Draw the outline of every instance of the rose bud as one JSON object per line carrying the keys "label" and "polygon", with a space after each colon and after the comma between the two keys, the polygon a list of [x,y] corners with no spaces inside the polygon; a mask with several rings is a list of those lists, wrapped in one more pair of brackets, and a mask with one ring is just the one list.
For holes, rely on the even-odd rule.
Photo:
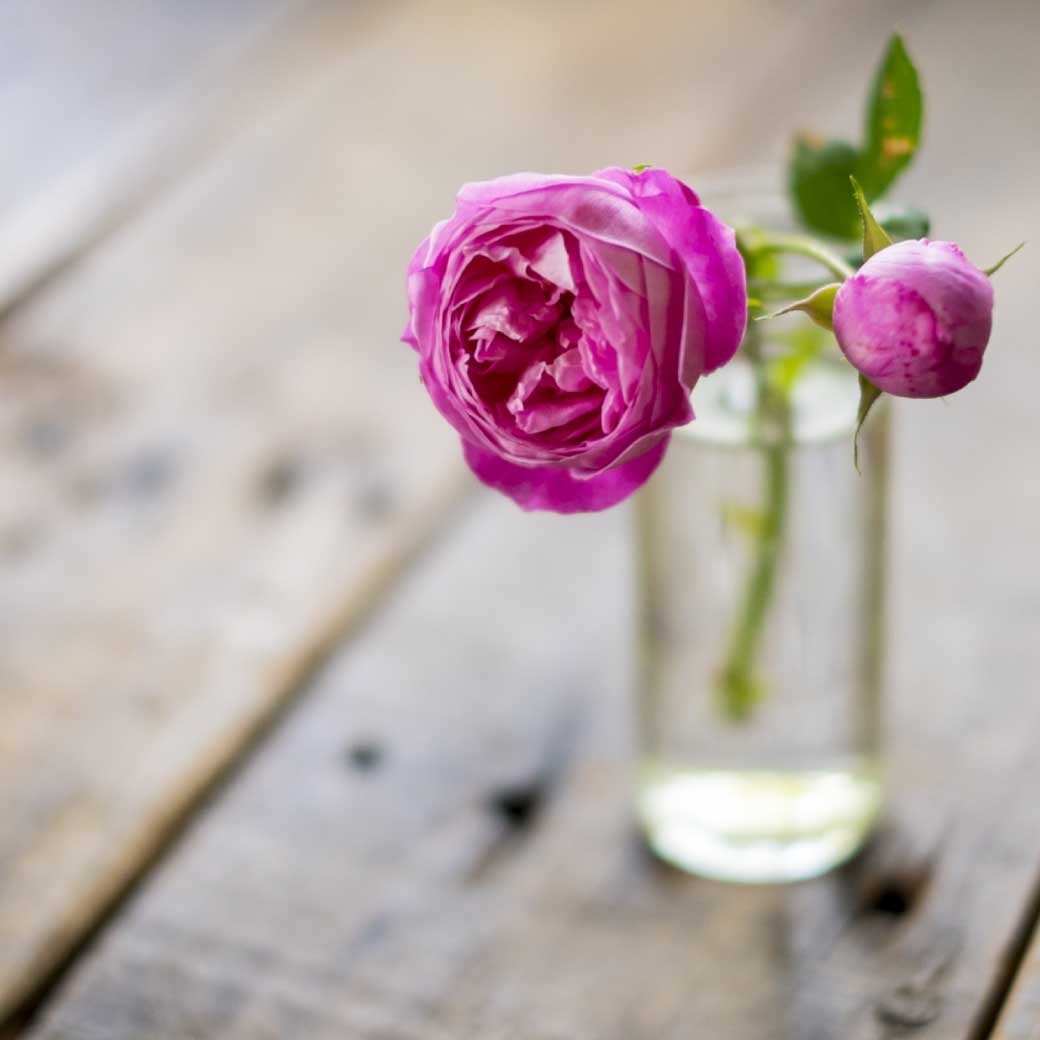
{"label": "rose bud", "polygon": [[893,395],[907,397],[939,397],[961,389],[978,375],[991,329],[993,290],[987,275],[970,263],[954,243],[923,240],[898,242],[875,253],[840,287],[834,301],[832,324],[839,346],[851,364],[879,389]]}
{"label": "rose bud", "polygon": [[402,339],[417,350],[422,380],[436,407],[461,435],[466,461],[482,481],[510,496],[524,508],[572,512],[600,510],[621,501],[646,481],[662,458],[671,430],[693,419],[688,395],[699,377],[730,360],[744,335],[747,307],[744,268],[732,231],[702,206],[692,190],[662,170],[607,169],[585,177],[520,174],[462,187],[453,217],[437,225],[415,253],[408,270],[409,320]]}

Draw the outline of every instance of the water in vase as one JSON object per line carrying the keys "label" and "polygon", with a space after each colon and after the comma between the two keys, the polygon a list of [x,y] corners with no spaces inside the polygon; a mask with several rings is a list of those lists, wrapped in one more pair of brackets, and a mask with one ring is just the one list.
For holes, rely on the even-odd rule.
{"label": "water in vase", "polygon": [[676,433],[665,461],[638,498],[636,514],[640,585],[639,764],[637,810],[648,841],[658,855],[688,871],[732,881],[769,882],[814,877],[852,855],[870,832],[880,811],[879,699],[886,415],[873,415],[861,435],[858,473],[851,457],[858,391],[854,372],[823,354],[804,366],[790,388],[782,422],[763,421],[760,397],[762,372],[738,361],[700,383],[694,395],[695,423]]}

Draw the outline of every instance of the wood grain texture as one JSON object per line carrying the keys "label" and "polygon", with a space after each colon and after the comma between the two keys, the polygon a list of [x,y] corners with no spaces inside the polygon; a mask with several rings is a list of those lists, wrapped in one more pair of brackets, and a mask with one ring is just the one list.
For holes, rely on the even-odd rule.
{"label": "wood grain texture", "polygon": [[[4,493],[0,505],[0,715],[0,788],[5,792],[0,845],[0,1017],[11,1014],[111,903],[213,777],[291,692],[317,653],[365,610],[459,493],[455,442],[424,401],[408,351],[398,347],[399,255],[412,242],[390,235],[370,244],[380,219],[355,195],[344,200],[344,185],[363,180],[349,136],[324,134],[333,97],[310,75],[193,175],[36,301],[26,303],[0,330],[0,434]],[[357,18],[329,17],[324,24],[341,28],[336,57],[342,76]],[[408,205],[430,207],[435,201],[416,193]]]}
{"label": "wood grain texture", "polygon": [[[709,1035],[746,1036],[782,998],[781,945],[783,894],[762,890],[739,894],[680,878],[651,863],[632,838],[627,808],[624,695],[628,670],[625,555],[626,511],[579,519],[520,516],[507,504],[486,498],[438,554],[413,574],[363,641],[340,655],[266,748],[167,862],[33,1035],[48,1037],[508,1037],[552,1038],[688,1036],[691,1021]],[[741,975],[740,1001],[720,989],[691,1009],[687,990],[726,968]]]}
{"label": "wood grain texture", "polygon": [[12,0],[0,13],[0,135],[4,143],[4,161],[0,166],[0,313],[11,307],[118,226],[272,102],[321,70],[330,40],[349,45],[348,25],[361,25],[376,12],[372,4],[324,5],[314,0],[191,0],[173,5],[162,0]]}
{"label": "wood grain texture", "polygon": [[[961,730],[922,712],[911,694],[896,699],[893,738],[900,815],[866,860],[832,879],[789,889],[740,889],[684,878],[652,862],[634,840],[629,810],[629,575],[625,510],[590,518],[529,517],[488,496],[442,549],[413,574],[363,640],[337,655],[303,703],[116,921],[31,1035],[36,1040],[153,1037],[496,1038],[653,1040],[704,1035],[760,1039],[909,1035],[970,1037],[995,966],[992,953],[1018,893],[986,897],[992,916],[960,913],[970,887],[995,878],[1013,886],[1019,873],[1006,853],[1022,836],[1016,830],[997,851],[986,815],[942,796],[950,755],[960,752]],[[1008,801],[984,754],[962,760],[960,794],[984,788]],[[918,589],[927,525],[919,522],[896,556]],[[945,695],[964,712],[978,688],[946,681]],[[1000,743],[1009,749],[1008,732],[1027,718],[1004,718]],[[915,651],[906,646],[897,658],[905,670]]]}
{"label": "wood grain texture", "polygon": [[[951,403],[904,409],[898,414],[890,725],[895,803],[889,834],[856,870],[790,891],[736,890],[681,878],[650,863],[632,839],[627,796],[625,514],[569,521],[518,516],[502,503],[484,503],[359,643],[339,656],[315,689],[108,930],[31,1033],[35,1038],[228,1037],[535,1038],[964,1038],[985,1036],[1006,990],[1040,860],[1035,674],[1040,500],[1031,473],[1037,356],[1016,343],[1030,334],[1029,265],[1000,272],[998,325],[984,380]],[[570,45],[584,19],[557,8],[552,35],[537,9],[450,18],[439,8],[409,8],[294,104],[266,122],[7,328],[4,362],[26,388],[1,427],[48,461],[11,464],[19,504],[4,516],[11,560],[0,583],[6,666],[17,728],[0,753],[19,828],[9,832],[21,889],[0,888],[19,937],[102,906],[82,875],[128,880],[103,857],[134,846],[129,833],[161,834],[196,767],[208,776],[242,739],[234,723],[282,696],[287,676],[266,654],[295,654],[331,613],[324,586],[354,587],[335,567],[343,504],[374,452],[349,447],[345,418],[393,409],[391,465],[425,467],[426,438],[445,448],[444,487],[453,449],[418,400],[407,356],[371,350],[397,333],[398,275],[410,245],[459,179],[526,165],[588,168],[606,147],[673,165],[733,161],[747,146],[732,129],[762,126],[769,140],[789,109],[855,108],[844,65],[869,66],[876,38],[849,42],[870,23],[835,25],[833,78],[801,83],[797,21],[759,12],[786,32],[743,114],[710,112],[693,141],[681,132],[694,88],[720,82],[726,44],[749,27],[741,12],[708,15],[694,62],[677,13],[654,28],[619,6],[576,60]],[[904,22],[935,98],[927,157],[909,187],[935,203],[938,226],[986,263],[1039,217],[1031,181],[1040,144],[1013,131],[1030,121],[1036,7],[1019,4],[981,26],[968,3],[913,11]],[[88,522],[71,519],[65,494],[86,470]],[[648,83],[639,97],[613,74],[627,56]],[[272,504],[275,533],[256,534],[252,494]],[[173,469],[129,449],[179,445]],[[961,201],[985,181],[991,197],[966,215]],[[996,171],[986,152],[1013,140],[1015,152]],[[23,442],[24,414],[51,417]],[[978,149],[964,149],[961,130],[970,112]],[[58,418],[90,432],[63,439]],[[963,71],[991,54],[977,82]]]}

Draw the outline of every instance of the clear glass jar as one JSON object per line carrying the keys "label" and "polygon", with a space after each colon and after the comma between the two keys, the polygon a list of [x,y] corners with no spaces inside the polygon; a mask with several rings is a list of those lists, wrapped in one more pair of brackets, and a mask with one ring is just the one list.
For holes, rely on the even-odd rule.
{"label": "clear glass jar", "polygon": [[[854,371],[822,342],[788,387],[780,417],[763,407],[763,369],[739,358],[698,384],[692,399],[697,420],[675,434],[663,464],[636,498],[636,537],[640,589],[638,707],[640,750],[637,811],[648,842],[657,855],[687,871],[733,882],[779,882],[815,877],[853,855],[873,828],[882,803],[879,719],[886,473],[887,413],[880,401],[859,436],[859,472],[852,462],[858,386]],[[762,323],[771,338],[804,334],[783,323]]]}

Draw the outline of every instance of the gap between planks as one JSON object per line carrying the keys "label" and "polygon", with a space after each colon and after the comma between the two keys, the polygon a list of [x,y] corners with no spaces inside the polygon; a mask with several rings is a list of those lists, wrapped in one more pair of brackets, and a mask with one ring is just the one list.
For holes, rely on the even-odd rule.
{"label": "gap between planks", "polygon": [[14,987],[15,998],[0,1010],[0,1040],[20,1035],[73,965],[179,839],[185,828],[211,804],[282,718],[306,695],[315,676],[342,642],[357,635],[379,612],[399,579],[448,530],[472,492],[472,480],[460,473],[456,479],[446,481],[402,533],[395,553],[378,560],[363,578],[350,586],[349,594],[331,611],[322,631],[281,667],[280,674],[271,677],[272,688],[267,700],[257,699],[255,713],[241,719],[239,729],[209,757],[195,760],[192,774],[183,778],[180,792],[123,851],[122,867],[116,867],[92,892],[83,895],[84,920],[71,922],[60,953],[48,947],[41,950],[37,962],[27,962],[22,985]]}
{"label": "gap between planks", "polygon": [[[20,581],[5,570],[5,619],[14,625],[15,638],[8,640],[2,665],[13,667],[31,684],[61,665],[62,654],[75,655],[77,647],[62,647],[63,625],[85,629],[80,635],[88,650],[105,658],[89,677],[97,683],[98,714],[104,716],[106,697],[117,715],[130,710],[128,698],[141,702],[132,689],[110,690],[120,682],[121,656],[130,646],[130,654],[147,654],[161,637],[139,621],[142,603],[155,613],[170,604],[148,599],[157,586],[183,595],[178,568],[195,569],[194,582],[206,593],[207,571],[220,570],[220,561],[207,558],[208,553],[242,551],[241,574],[221,575],[231,581],[264,578],[264,548],[277,564],[280,554],[303,555],[308,543],[290,527],[283,533],[287,514],[301,513],[301,523],[318,508],[321,513],[317,544],[309,549],[312,557],[336,546],[345,560],[314,576],[328,587],[317,588],[295,607],[305,617],[309,610],[319,613],[311,628],[301,632],[286,619],[295,644],[265,659],[270,670],[255,680],[260,684],[253,690],[232,690],[221,704],[215,704],[211,739],[200,743],[190,760],[180,763],[150,804],[129,809],[141,813],[137,820],[115,811],[79,835],[85,847],[69,850],[69,839],[43,834],[38,866],[33,867],[32,805],[20,802],[19,795],[39,796],[44,770],[10,778],[15,812],[4,818],[9,827],[26,827],[26,833],[7,835],[7,847],[25,887],[14,887],[13,872],[5,877],[0,925],[5,956],[0,1018],[14,1013],[30,993],[39,992],[40,980],[51,976],[55,965],[68,962],[68,952],[138,873],[140,862],[153,860],[167,828],[182,820],[207,786],[208,778],[263,726],[284,698],[290,696],[314,657],[337,640],[354,615],[364,613],[367,600],[393,579],[427,536],[436,530],[462,491],[454,449],[444,450],[451,438],[430,436],[407,410],[413,405],[400,402],[401,380],[415,380],[402,349],[394,345],[394,364],[356,362],[354,372],[371,381],[364,395],[338,393],[327,372],[315,379],[306,364],[320,354],[317,371],[330,367],[323,357],[337,352],[346,360],[352,351],[366,351],[383,336],[383,330],[338,330],[346,342],[330,341],[330,334],[317,329],[319,344],[293,365],[294,371],[307,373],[315,388],[298,388],[305,399],[319,393],[324,412],[334,394],[340,410],[355,410],[357,429],[344,431],[357,441],[344,447],[342,463],[322,461],[320,453],[337,450],[324,441],[343,432],[342,423],[315,431],[306,411],[281,417],[269,406],[258,415],[255,403],[244,410],[254,428],[236,429],[223,415],[213,416],[205,395],[214,396],[214,384],[233,397],[236,382],[250,374],[240,358],[241,372],[228,363],[229,350],[248,354],[267,345],[262,330],[264,317],[296,324],[295,346],[315,340],[316,330],[307,326],[308,312],[292,311],[293,307],[311,307],[345,256],[308,235],[308,224],[279,240],[279,224],[270,233],[289,258],[295,254],[313,285],[281,285],[286,302],[276,299],[268,314],[261,312],[253,285],[231,304],[230,289],[220,284],[228,259],[204,237],[201,227],[183,221],[183,196],[191,198],[194,182],[216,183],[218,192],[226,187],[224,156],[244,150],[247,155],[266,127],[293,123],[295,108],[307,108],[324,89],[322,77],[349,64],[353,38],[345,44],[344,35],[368,23],[345,5],[321,5],[322,16],[301,26],[301,32],[283,35],[267,57],[259,62],[248,106],[232,98],[223,116],[246,124],[224,142],[217,119],[199,140],[206,139],[175,171],[161,177],[162,191],[142,191],[150,206],[120,212],[135,219],[118,220],[120,235],[109,234],[117,224],[98,225],[105,229],[105,248],[97,249],[100,239],[90,238],[91,248],[79,255],[80,269],[63,278],[48,278],[46,292],[37,291],[21,298],[19,307],[8,315],[0,359],[13,387],[24,374],[30,382],[27,393],[4,400],[0,418],[8,422],[15,450],[8,452],[4,472],[9,491],[0,507],[0,526],[12,518],[33,535],[27,561],[21,543],[8,541],[3,547],[10,560],[7,566],[30,570]],[[270,501],[269,526],[247,532],[234,498],[279,448],[278,441],[303,442],[304,463],[310,466],[316,453],[318,470],[336,470],[335,482],[320,476],[317,494],[306,489],[287,509],[278,506],[288,487],[285,477],[265,481],[264,494]],[[206,464],[216,455],[219,464],[209,467],[200,516],[179,489],[173,510],[167,506],[169,486],[184,458],[143,454],[126,469],[123,458],[136,444],[170,436],[167,421],[181,434],[196,426],[206,430],[197,453]],[[41,726],[55,722],[56,760],[46,772],[69,784],[71,798],[93,777],[78,772],[78,761],[62,761],[62,748],[75,738],[65,714],[69,707],[54,691],[44,688],[27,693],[13,688],[11,695],[39,701]],[[168,286],[156,284],[151,300],[122,303],[118,290],[127,277],[147,278],[152,268],[165,271],[185,302],[179,313],[167,303]],[[404,461],[400,447],[385,444],[390,425],[398,423],[393,405],[400,403],[424,448],[409,448],[410,461]],[[198,387],[191,385],[192,360],[178,361],[184,346],[196,349],[201,331],[209,353],[196,353],[194,365],[220,359],[216,375],[203,380],[201,406]],[[32,464],[27,463],[21,430],[63,430],[71,424],[74,446],[48,435],[32,451]],[[162,336],[142,339],[125,327],[137,321],[148,325],[147,306],[166,315]],[[114,760],[133,772],[155,747],[116,746]],[[178,285],[187,270],[194,276],[212,254],[208,280],[216,283],[210,294]],[[94,575],[77,591],[74,578],[87,562],[110,555],[116,566]],[[269,394],[292,396],[278,385],[284,372],[277,364],[258,370]],[[35,739],[32,705],[5,704],[27,728],[29,741]],[[285,581],[291,583],[285,605],[292,609],[292,587],[293,575],[278,574],[270,579],[276,593],[286,597]],[[17,635],[34,635],[38,658],[27,660],[25,646],[17,646]],[[83,415],[79,414],[79,396],[86,386],[89,396],[100,386],[100,396]],[[101,630],[107,613],[128,627],[129,635],[115,628],[109,637]],[[134,372],[134,353],[151,354],[152,372]],[[176,647],[165,648],[152,664],[158,670],[176,660]],[[232,310],[240,327],[238,341],[229,341],[227,310]],[[70,672],[62,678],[86,695],[90,684]],[[181,630],[193,624],[187,601],[175,623]],[[46,336],[57,326],[61,343],[54,359]],[[190,715],[178,720],[190,739],[196,720]],[[122,552],[120,522],[136,537],[126,539],[130,548]],[[46,596],[49,582],[62,580],[63,571],[68,581],[51,589],[60,595]],[[19,738],[14,725],[0,735],[10,742]],[[59,841],[60,854],[50,858],[47,842]],[[160,757],[171,753],[170,741],[158,741]],[[341,522],[346,509],[354,509],[351,528]],[[182,682],[198,682],[198,675],[189,668]],[[104,737],[107,732],[103,725],[83,731]],[[122,270],[111,258],[131,254]],[[253,622],[269,623],[262,605]],[[34,616],[42,610],[40,630],[32,630]],[[193,412],[178,396],[195,397]],[[33,898],[42,892],[55,897],[55,903]],[[42,400],[36,400],[37,383],[47,391]],[[191,458],[188,470],[198,471],[199,458]],[[55,699],[51,720],[47,716],[48,698]],[[340,379],[344,365],[334,365],[332,374]],[[65,855],[71,851],[83,856],[85,864]],[[119,825],[111,835],[105,831],[107,822]],[[56,883],[61,870],[69,872],[62,885]],[[298,287],[309,298],[303,301],[292,290]],[[159,517],[158,536],[148,533]],[[236,228],[232,224],[226,237],[233,241]],[[93,752],[102,754],[109,749],[101,743]],[[96,580],[96,605],[89,601]],[[176,683],[174,674],[156,680]],[[218,199],[216,209],[226,208],[226,199]],[[119,736],[119,719],[112,718],[115,733]],[[75,496],[75,510],[63,496]],[[223,664],[233,668],[235,652]],[[60,315],[55,324],[47,319],[56,311]],[[18,809],[30,813],[19,823]],[[350,553],[360,553],[355,569]],[[26,925],[26,913],[38,917]],[[156,412],[172,411],[172,415],[157,417]],[[199,603],[201,615],[209,604]],[[103,537],[91,541],[95,530]],[[253,541],[237,537],[249,533]],[[264,108],[277,95],[277,103]]]}

